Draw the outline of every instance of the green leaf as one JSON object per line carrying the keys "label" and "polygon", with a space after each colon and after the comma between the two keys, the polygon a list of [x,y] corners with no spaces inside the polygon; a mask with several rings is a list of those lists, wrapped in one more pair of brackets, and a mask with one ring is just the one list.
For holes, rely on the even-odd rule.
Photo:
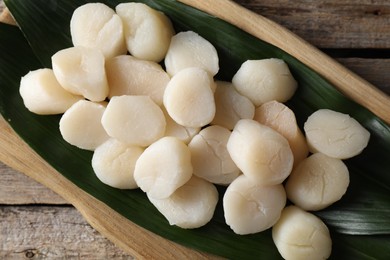
{"label": "green leaf", "polygon": [[[204,227],[196,230],[184,230],[169,226],[166,221],[147,200],[141,191],[120,191],[101,184],[94,175],[90,163],[91,153],[71,146],[62,140],[58,130],[59,116],[39,116],[29,113],[24,107],[18,92],[19,79],[29,70],[40,66],[50,67],[50,56],[59,50],[71,46],[69,31],[69,22],[73,9],[87,1],[5,0],[8,6],[21,27],[32,48],[30,49],[17,29],[1,25],[0,30],[0,110],[4,117],[9,120],[13,128],[47,161],[67,178],[84,190],[105,203],[130,220],[162,236],[182,244],[229,258],[250,258],[260,255],[266,258],[280,258],[272,242],[269,231],[249,236],[236,236],[224,222],[222,208],[219,204],[213,221]],[[320,108],[328,108],[350,114],[361,122],[371,133],[371,139],[369,145],[363,153],[347,162],[351,175],[351,185],[345,197],[339,202],[325,210],[316,213],[330,226],[335,245],[333,256],[359,256],[359,258],[381,258],[389,247],[390,239],[390,208],[388,196],[390,189],[390,128],[367,110],[344,97],[320,76],[286,53],[243,32],[235,27],[213,17],[171,0],[142,1],[170,16],[177,30],[191,30],[196,31],[216,46],[220,57],[221,73],[217,75],[219,79],[229,80],[244,60],[275,57],[283,59],[288,63],[294,76],[299,81],[299,90],[288,105],[296,112],[301,125],[311,113]],[[112,7],[121,1],[103,1]],[[343,234],[362,234],[367,236],[352,236]],[[357,245],[376,245],[355,247]]]}
{"label": "green leaf", "polygon": [[347,192],[342,199],[331,207],[315,213],[321,218],[327,221],[325,222],[339,233],[343,233],[356,235],[363,234],[389,234],[388,225],[390,213],[390,205],[389,192],[375,183],[367,181],[365,178],[357,174],[351,174],[350,179],[351,182]]}
{"label": "green leaf", "polygon": [[363,236],[341,235],[333,233],[332,235],[332,241],[333,245],[332,252],[330,259],[356,259],[363,260],[361,259],[374,260],[386,260],[390,258],[390,241],[388,236]]}
{"label": "green leaf", "polygon": [[245,259],[250,258],[254,255],[261,255],[268,259],[280,259],[279,255],[271,239],[270,231],[248,236],[240,236],[233,233],[224,222],[221,203],[218,204],[218,209],[212,222],[200,229],[187,230],[171,226],[148,200],[144,193],[139,190],[133,190],[127,191],[115,189],[101,183],[96,177],[91,167],[91,152],[78,149],[66,143],[62,138],[58,130],[59,116],[41,116],[30,113],[24,106],[18,91],[19,87],[20,77],[24,75],[31,69],[42,67],[39,62],[17,28],[12,26],[0,24],[0,111],[5,119],[9,122],[14,129],[33,149],[56,169],[79,187],[105,203],[118,212],[135,223],[148,229],[161,236],[186,246],[225,257]]}

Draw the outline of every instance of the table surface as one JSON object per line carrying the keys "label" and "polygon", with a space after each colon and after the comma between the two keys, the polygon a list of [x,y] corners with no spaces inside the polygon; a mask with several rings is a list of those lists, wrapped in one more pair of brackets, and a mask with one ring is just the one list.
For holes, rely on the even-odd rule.
{"label": "table surface", "polygon": [[[284,0],[234,0],[239,4],[282,25],[317,47],[388,94],[390,93],[390,0],[319,0],[315,1],[299,0],[294,1]],[[58,195],[23,174],[12,169],[0,162],[0,258],[73,258],[102,259],[110,258],[121,259],[132,259],[133,257],[120,249],[93,229],[82,217],[80,213]],[[0,0],[0,13],[4,2]]]}

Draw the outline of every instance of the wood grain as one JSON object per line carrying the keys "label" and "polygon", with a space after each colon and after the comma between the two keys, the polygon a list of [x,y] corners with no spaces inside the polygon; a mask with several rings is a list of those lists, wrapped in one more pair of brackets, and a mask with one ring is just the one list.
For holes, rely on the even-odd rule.
{"label": "wood grain", "polygon": [[55,258],[68,259],[68,258],[75,259],[134,259],[105,238],[89,225],[77,210],[72,207],[52,207],[44,206],[38,207],[14,206],[0,208],[0,217],[2,221],[0,223],[0,259],[24,259],[28,258],[41,259],[51,259]]}
{"label": "wood grain", "polygon": [[360,49],[365,48],[375,49],[384,48],[390,48],[390,1],[386,0],[330,0],[326,1],[288,0],[264,0],[260,1],[246,0],[234,0],[239,4],[252,11],[262,15],[289,29],[309,42],[319,48],[356,48]]}
{"label": "wood grain", "polygon": [[360,76],[380,89],[389,96],[390,94],[390,59],[376,59],[354,58],[337,58],[337,61],[341,63],[341,64]]}
{"label": "wood grain", "polygon": [[53,191],[47,188],[41,184],[36,182],[29,177],[24,174],[14,170],[2,163],[0,163],[0,204],[7,205],[49,204],[56,205],[69,205],[69,203]]}

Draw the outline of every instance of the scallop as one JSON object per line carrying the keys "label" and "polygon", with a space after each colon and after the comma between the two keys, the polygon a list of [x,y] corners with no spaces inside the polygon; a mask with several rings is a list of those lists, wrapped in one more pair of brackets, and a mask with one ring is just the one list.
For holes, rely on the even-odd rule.
{"label": "scallop", "polygon": [[299,127],[298,127],[294,112],[288,107],[282,103],[275,101],[270,101],[265,103],[256,109],[254,119],[260,123],[268,126],[272,128],[284,136],[288,140],[289,144],[294,156],[294,168],[300,162],[307,157],[309,153],[309,149],[307,144],[306,139]]}
{"label": "scallop", "polygon": [[179,188],[170,196],[164,199],[156,199],[148,195],[149,199],[156,208],[161,212],[171,225],[175,225],[182,228],[189,229],[198,228],[205,225],[212,219],[218,200],[218,192],[215,186],[209,182],[195,176],[193,176],[189,181]]}
{"label": "scallop", "polygon": [[156,141],[164,135],[165,131],[166,123],[164,115],[161,109],[157,104],[153,102],[151,98],[147,96],[136,96],[125,95],[121,96],[115,96],[110,100],[101,120],[102,124],[108,135],[122,142],[129,144],[145,147]]}
{"label": "scallop", "polygon": [[72,94],[64,89],[58,82],[52,70],[50,69],[39,69],[37,70],[31,71],[21,78],[19,91],[25,106],[31,112],[42,115],[61,114],[71,107],[76,102],[83,99],[81,96]]}
{"label": "scallop", "polygon": [[248,119],[241,119],[236,125],[232,132],[227,144],[227,148],[232,159],[238,167],[243,173],[243,174],[264,185],[273,185],[282,183],[288,177],[291,172],[294,160],[293,155],[287,140],[280,134],[271,128],[261,124],[256,121]]}
{"label": "scallop", "polygon": [[290,260],[313,259],[328,259],[332,250],[332,242],[328,228],[318,217],[295,206],[288,206],[283,210],[280,218],[276,224],[272,227],[272,238],[279,252],[284,259]]}
{"label": "scallop", "polygon": [[265,186],[258,183],[244,175],[241,175],[232,182],[228,187],[223,198],[223,205],[225,220],[232,230],[237,234],[243,235],[257,233],[265,230],[273,226],[277,222],[286,203],[286,196],[284,188],[281,184]]}
{"label": "scallop", "polygon": [[174,75],[183,69],[191,67],[196,67],[201,68],[208,72],[211,76],[215,76],[219,70],[219,61],[218,54],[214,46],[204,38],[198,34],[192,31],[187,31],[183,32],[180,32],[173,36],[164,61],[166,69],[169,75],[173,76]]}
{"label": "scallop", "polygon": [[180,140],[187,144],[191,141],[193,137],[199,133],[201,129],[200,127],[186,127],[181,125],[177,123],[170,117],[168,113],[164,107],[162,107],[166,121],[166,130],[164,136],[171,136],[176,137]]}
{"label": "scallop", "polygon": [[337,201],[341,199],[346,192],[350,182],[348,169],[341,159],[332,158],[320,153],[316,153],[301,162],[291,174],[288,179],[285,186],[288,199],[301,208],[308,211],[320,210],[325,208]]}
{"label": "scallop", "polygon": [[182,70],[174,76],[172,77],[165,90],[163,102],[166,109],[171,118],[177,123],[186,127],[202,127],[210,123],[214,117],[215,113],[215,104],[214,95],[211,86],[213,85],[213,81],[205,70],[195,67],[191,67]]}
{"label": "scallop", "polygon": [[116,12],[122,20],[124,28],[124,32],[127,48],[130,54],[140,59],[158,62],[163,60],[167,52],[171,39],[175,32],[171,22],[165,14],[154,9],[142,3],[123,3],[116,6]]}
{"label": "scallop", "polygon": [[70,47],[72,48],[63,49],[54,54],[51,59],[52,63],[53,71],[58,81],[64,89],[76,95],[81,95],[92,101],[100,102],[105,100],[108,94],[109,90],[105,69],[105,59],[103,55],[99,50],[82,47]]}
{"label": "scallop", "polygon": [[90,150],[94,150],[110,138],[102,125],[101,120],[106,108],[105,104],[92,102],[85,100],[80,100],[71,106],[62,116],[59,123],[60,132],[65,141],[82,149]]}
{"label": "scallop", "polygon": [[107,59],[119,55],[126,54],[127,51],[122,22],[120,18],[113,9],[102,3],[88,3],[79,7],[73,12],[70,23],[70,29],[72,41],[74,46],[81,46],[100,50]]}
{"label": "scallop", "polygon": [[120,189],[133,189],[138,188],[133,176],[136,162],[144,150],[142,147],[124,144],[115,139],[111,138],[96,148],[93,154],[92,161],[92,166],[95,173],[99,180],[112,187]]}
{"label": "scallop", "polygon": [[177,189],[185,184],[192,176],[193,168],[191,162],[191,154],[187,145],[175,137],[163,137],[146,148],[142,155],[138,158],[135,168],[134,177],[137,184],[150,198],[161,199],[165,199],[172,195]]}
{"label": "scallop", "polygon": [[188,146],[191,152],[192,163],[194,169],[193,174],[206,180],[216,184],[228,185],[236,178],[240,175],[240,171],[231,158],[226,146],[232,131],[220,126],[214,125],[205,128],[198,133],[191,141]]}
{"label": "scallop", "polygon": [[165,90],[170,78],[160,65],[154,62],[150,61],[141,60],[129,55],[121,55],[108,60],[105,67],[109,86],[109,92],[108,97],[111,98],[115,96],[128,95],[143,95],[148,96],[157,104],[161,106],[163,102],[163,98]]}
{"label": "scallop", "polygon": [[355,156],[361,153],[368,144],[370,136],[370,134],[358,121],[346,114],[327,109],[320,109],[310,115],[304,125],[304,129],[309,147],[311,152],[320,152],[334,158],[343,159],[347,159]]}
{"label": "scallop", "polygon": [[238,93],[231,82],[221,81],[216,81],[216,90],[214,95],[215,99],[216,107],[216,112],[211,124],[218,125],[228,128],[230,130],[232,130],[237,122],[241,119],[253,119],[255,112],[255,107],[251,101],[246,97]]}
{"label": "scallop", "polygon": [[286,63],[282,59],[270,58],[272,59],[252,60],[248,60],[243,63],[232,79],[232,81],[238,92],[251,100],[253,104],[257,107],[269,101],[275,100],[283,103],[290,99],[297,89],[297,82],[293,77]]}

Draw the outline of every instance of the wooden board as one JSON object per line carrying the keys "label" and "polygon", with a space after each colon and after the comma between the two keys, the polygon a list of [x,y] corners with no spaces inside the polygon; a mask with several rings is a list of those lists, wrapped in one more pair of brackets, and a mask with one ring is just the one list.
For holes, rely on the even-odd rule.
{"label": "wooden board", "polygon": [[382,91],[388,95],[390,95],[390,58],[386,59],[382,58],[377,59],[357,58],[338,58],[337,61],[365,79],[382,90]]}
{"label": "wooden board", "polygon": [[246,8],[267,18],[289,29],[309,42],[319,48],[329,48],[356,49],[371,48],[390,48],[390,24],[389,20],[390,8],[390,1],[386,0],[333,0],[329,1],[285,0],[265,0],[259,1],[243,0],[245,1],[234,0]]}
{"label": "wooden board", "polygon": [[[57,186],[63,186],[63,180],[54,178],[46,178],[46,175],[53,171],[50,166],[45,165],[39,158],[26,147],[24,143],[13,139],[17,138],[13,132],[8,127],[6,123],[2,120],[0,126],[0,140],[6,140],[8,141],[0,144],[0,160],[33,177],[40,182],[45,184],[58,193],[64,196],[64,198],[74,204],[91,224],[99,231],[118,244],[128,252],[133,255],[139,258],[160,258],[166,256],[163,258],[187,258],[192,257],[207,258],[208,256],[183,248],[172,243],[170,244],[158,237],[154,239],[152,234],[153,243],[148,243],[149,235],[147,231],[131,225],[126,225],[123,227],[118,227],[110,223],[100,223],[103,217],[103,221],[110,221],[113,215],[115,221],[123,221],[120,216],[115,216],[115,213],[107,213],[106,210],[110,210],[105,205],[95,204],[94,198],[90,198],[82,192],[78,191],[73,192],[75,188],[71,185],[64,185],[63,190],[57,189]],[[118,229],[126,229],[129,228],[135,236],[129,238]],[[211,1],[204,1],[204,3],[197,3],[203,5],[207,8]],[[21,153],[26,153],[29,158],[25,159],[21,157]],[[230,9],[222,9],[226,12],[235,13],[235,11]],[[158,246],[161,242],[166,249],[158,247]],[[129,243],[123,242],[123,239],[130,239]],[[142,241],[136,241],[133,245],[132,240],[139,239]],[[66,193],[70,191],[76,194],[70,195]],[[14,143],[17,144],[16,148],[12,149]],[[99,212],[103,212],[102,216],[99,216]],[[144,252],[150,250],[154,252]],[[362,71],[365,65],[362,65]],[[4,156],[8,158],[3,160]],[[146,239],[145,243],[141,242]],[[352,65],[355,62],[351,61]],[[152,249],[157,246],[157,249]]]}
{"label": "wooden board", "polygon": [[7,166],[0,162],[0,205],[17,205],[40,204],[63,205],[70,204],[56,193],[53,191],[48,189],[44,186],[38,183],[34,182],[27,176],[21,173],[16,172],[11,168]]}
{"label": "wooden board", "polygon": [[0,241],[1,248],[0,253],[0,259],[24,259],[29,258],[38,259],[51,259],[55,258],[66,259],[127,259],[135,259],[108,241],[89,225],[85,221],[79,212],[74,207],[62,207],[44,206],[40,207],[40,211],[36,211],[36,207],[24,206],[11,206],[0,208],[0,216],[4,216],[0,224],[0,228],[1,232]]}

